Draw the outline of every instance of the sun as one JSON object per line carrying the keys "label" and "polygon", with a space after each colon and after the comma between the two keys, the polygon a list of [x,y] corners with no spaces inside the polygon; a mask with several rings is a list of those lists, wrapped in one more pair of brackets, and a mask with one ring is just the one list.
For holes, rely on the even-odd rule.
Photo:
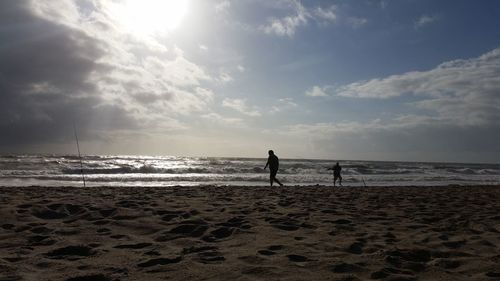
{"label": "sun", "polygon": [[121,24],[127,31],[141,35],[155,35],[169,32],[178,27],[188,10],[188,0],[124,0],[122,3],[114,8],[114,13]]}

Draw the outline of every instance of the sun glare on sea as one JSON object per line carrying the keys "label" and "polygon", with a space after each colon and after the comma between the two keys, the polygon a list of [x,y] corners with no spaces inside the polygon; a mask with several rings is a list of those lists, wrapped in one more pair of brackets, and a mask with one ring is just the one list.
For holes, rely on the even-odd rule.
{"label": "sun glare on sea", "polygon": [[115,6],[114,11],[121,25],[128,31],[140,35],[152,35],[164,33],[171,31],[178,27],[185,15],[188,9],[188,0],[124,0],[121,5]]}

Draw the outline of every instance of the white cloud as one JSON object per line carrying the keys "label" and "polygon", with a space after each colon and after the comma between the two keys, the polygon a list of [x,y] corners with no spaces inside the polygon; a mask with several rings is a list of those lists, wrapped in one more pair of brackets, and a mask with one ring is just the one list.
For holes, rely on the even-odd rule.
{"label": "white cloud", "polygon": [[276,113],[280,112],[294,108],[296,108],[298,105],[294,100],[293,98],[280,98],[282,99],[278,99],[278,105],[272,106],[270,112],[271,113]]}
{"label": "white cloud", "polygon": [[173,60],[166,60],[163,58],[156,56],[149,56],[145,59],[142,65],[143,69],[158,78],[175,86],[183,87],[181,86],[197,86],[203,80],[211,80],[210,76],[199,66],[188,60],[181,54],[176,56]]}
{"label": "white cloud", "polygon": [[332,23],[330,22],[335,22],[337,19],[337,15],[336,6],[333,5],[327,8],[317,7],[313,10],[312,14],[315,16],[316,20],[325,24]]}
{"label": "white cloud", "polygon": [[233,109],[241,113],[249,116],[256,117],[261,116],[261,113],[254,107],[249,107],[246,103],[246,99],[235,99],[225,98],[222,103],[223,106],[226,107]]}
{"label": "white cloud", "polygon": [[337,17],[336,12],[336,7],[333,5],[326,8],[319,7],[311,8],[304,7],[298,0],[289,0],[280,2],[284,4],[282,8],[292,10],[290,15],[280,18],[269,18],[267,24],[260,26],[260,29],[267,34],[275,34],[279,36],[284,36],[293,37],[296,31],[299,27],[307,25],[309,19],[313,20],[321,24],[328,24],[336,21]]}
{"label": "white cloud", "polygon": [[207,51],[208,49],[208,47],[202,44],[200,46],[199,44],[199,49],[203,51]]}
{"label": "white cloud", "polygon": [[284,133],[287,134],[302,136],[314,136],[320,139],[329,139],[337,134],[342,133],[358,134],[364,132],[367,130],[379,130],[384,128],[384,126],[379,118],[365,123],[354,121],[345,121],[334,123],[325,123],[303,124],[298,124],[286,126]]}
{"label": "white cloud", "polygon": [[415,21],[414,25],[416,29],[422,28],[435,22],[439,19],[437,16],[433,15],[423,15]]}
{"label": "white cloud", "polygon": [[213,112],[210,113],[202,115],[202,118],[209,120],[216,123],[232,125],[241,125],[243,122],[243,120],[239,118],[235,118],[225,117],[217,113]]}
{"label": "white cloud", "polygon": [[[210,76],[203,67],[188,59],[180,48],[171,43],[161,42],[153,37],[143,37],[130,33],[120,25],[112,10],[119,2],[113,3],[103,0],[84,2],[65,0],[55,0],[53,1],[31,1],[31,8],[35,14],[41,17],[80,32],[86,36],[102,49],[104,53],[96,62],[103,70],[92,71],[88,78],[88,83],[95,87],[95,93],[88,93],[88,95],[98,94],[102,104],[121,107],[129,113],[135,119],[142,120],[173,123],[173,119],[179,114],[185,115],[195,111],[204,112],[213,101],[214,93],[209,89],[200,87],[201,82],[213,82],[218,80]],[[227,74],[222,74],[221,79],[226,82],[233,79]],[[200,45],[200,49],[207,49],[205,45]],[[77,5],[86,5],[84,9]]]}
{"label": "white cloud", "polygon": [[215,5],[215,10],[218,14],[219,13],[227,12],[227,11],[230,7],[230,2],[228,0],[224,0],[219,2]]}
{"label": "white cloud", "polygon": [[279,36],[285,36],[292,37],[295,33],[296,29],[301,26],[307,24],[307,20],[305,16],[302,11],[296,15],[292,16],[288,16],[284,18],[278,19],[274,18],[269,20],[268,24],[262,27],[261,27],[264,32],[268,34],[272,34],[273,33]]}
{"label": "white cloud", "polygon": [[61,22],[67,25],[76,26],[80,21],[80,15],[77,7],[72,0],[57,0],[55,1],[30,1],[30,7],[34,13],[43,18],[53,21],[57,22]]}
{"label": "white cloud", "polygon": [[314,97],[325,97],[329,95],[325,92],[325,88],[322,88],[318,86],[313,86],[313,87],[305,92],[306,97],[307,96]]}
{"label": "white cloud", "polygon": [[500,47],[476,58],[455,60],[443,63],[428,71],[415,71],[392,76],[353,83],[339,88],[336,93],[340,96],[359,98],[371,98],[384,99],[410,95],[420,99],[412,104],[419,108],[429,110],[436,113],[442,119],[469,125],[495,122],[500,115],[500,96],[497,91],[500,87]]}
{"label": "white cloud", "polygon": [[223,84],[228,83],[234,80],[232,76],[229,74],[225,72],[222,72],[219,76],[218,81]]}
{"label": "white cloud", "polygon": [[239,72],[245,72],[245,70],[246,70],[244,66],[240,65],[238,65],[237,68]]}
{"label": "white cloud", "polygon": [[364,18],[354,17],[349,17],[347,20],[348,24],[352,26],[354,29],[359,28],[367,24],[368,20]]}

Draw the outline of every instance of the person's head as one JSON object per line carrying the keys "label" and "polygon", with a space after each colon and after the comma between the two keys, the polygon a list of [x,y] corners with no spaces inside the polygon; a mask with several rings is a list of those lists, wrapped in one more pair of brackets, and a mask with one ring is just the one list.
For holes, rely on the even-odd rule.
{"label": "person's head", "polygon": [[273,150],[269,150],[268,153],[270,155],[274,155],[274,154]]}
{"label": "person's head", "polygon": [[339,166],[339,162],[336,162],[336,166]]}

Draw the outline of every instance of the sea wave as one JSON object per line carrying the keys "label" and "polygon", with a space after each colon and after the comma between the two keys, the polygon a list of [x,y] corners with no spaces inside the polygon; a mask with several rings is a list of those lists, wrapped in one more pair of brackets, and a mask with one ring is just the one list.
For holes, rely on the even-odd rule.
{"label": "sea wave", "polygon": [[[81,158],[75,155],[0,155],[0,185],[4,182],[25,182],[29,184],[52,185],[56,182],[76,184],[81,178],[82,171],[88,181],[95,183],[124,184],[128,182],[132,184],[150,183],[166,184],[179,182],[192,185],[206,183],[229,183],[268,184],[269,170],[262,169],[267,159],[249,158],[185,157],[165,156],[130,156],[108,155],[86,155]],[[466,184],[485,183],[500,184],[500,165],[494,164],[425,163],[421,162],[395,162],[353,161],[339,161],[342,166],[343,183],[357,185],[414,185],[462,183]],[[279,178],[288,184],[332,184],[332,171],[327,169],[338,161],[302,159],[280,159]]]}

